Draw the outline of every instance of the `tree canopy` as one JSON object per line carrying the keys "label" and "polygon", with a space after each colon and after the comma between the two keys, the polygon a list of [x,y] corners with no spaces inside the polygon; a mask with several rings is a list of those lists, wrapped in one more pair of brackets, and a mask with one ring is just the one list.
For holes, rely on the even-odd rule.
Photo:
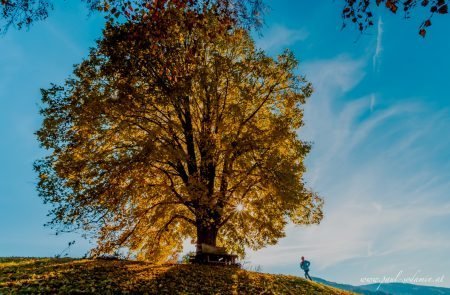
{"label": "tree canopy", "polygon": [[146,18],[139,22],[109,23],[102,38],[86,60],[76,67],[73,76],[62,86],[55,85],[42,91],[44,122],[37,134],[42,146],[51,151],[48,156],[36,162],[35,168],[40,178],[38,189],[41,197],[54,206],[51,212],[53,225],[61,225],[60,230],[81,228],[93,234],[99,243],[94,253],[109,252],[124,246],[140,258],[166,260],[180,251],[183,239],[190,238],[199,243],[225,246],[228,250],[243,255],[245,246],[256,250],[283,237],[287,222],[303,225],[319,223],[322,217],[322,199],[306,187],[303,178],[305,158],[311,146],[298,138],[297,131],[303,124],[302,105],[312,92],[311,85],[296,73],[297,61],[291,52],[287,51],[274,59],[257,49],[247,31],[233,25],[233,20],[213,10],[195,11],[168,7],[158,19]]}
{"label": "tree canopy", "polygon": [[[85,2],[91,11],[101,11],[106,12],[106,18],[124,18],[130,20],[139,20],[142,16],[157,17],[161,15],[159,11],[170,5],[176,5],[180,10],[186,6],[201,9],[205,6],[217,6],[222,14],[227,14],[243,27],[260,27],[263,21],[265,6],[263,0],[145,0],[80,0]],[[448,0],[341,0],[343,7],[341,16],[344,20],[344,27],[349,23],[353,23],[360,32],[364,31],[373,25],[374,7],[382,6],[396,15],[398,11],[403,11],[405,18],[418,13],[418,7],[423,7],[429,11],[429,16],[424,19],[419,28],[419,34],[424,38],[428,29],[432,24],[431,19],[435,14],[448,14]],[[27,27],[33,22],[45,19],[53,8],[53,0],[0,0],[0,21],[0,32],[5,32],[11,25],[18,28]]]}
{"label": "tree canopy", "polygon": [[[262,0],[80,0],[85,3],[90,11],[100,11],[105,12],[106,19],[124,19],[129,21],[133,21],[139,20],[143,17],[148,17],[157,18],[161,15],[161,11],[165,9],[169,6],[176,7],[182,11],[187,5],[191,9],[203,10],[206,7],[215,7],[219,13],[227,15],[240,25],[244,27],[257,27],[261,25],[262,19],[262,15],[264,8]],[[54,0],[0,0],[0,32],[5,32],[12,26],[20,29],[24,27],[28,27],[34,22],[46,19],[54,8]]]}

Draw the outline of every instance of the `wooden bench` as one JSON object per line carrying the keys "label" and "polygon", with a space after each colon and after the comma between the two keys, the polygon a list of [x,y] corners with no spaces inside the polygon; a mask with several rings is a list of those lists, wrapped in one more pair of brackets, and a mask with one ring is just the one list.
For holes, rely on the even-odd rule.
{"label": "wooden bench", "polygon": [[197,244],[197,252],[189,257],[189,262],[193,263],[206,264],[230,265],[238,266],[239,264],[235,262],[237,259],[237,255],[228,254],[225,249],[226,248],[221,247],[217,247],[205,244]]}

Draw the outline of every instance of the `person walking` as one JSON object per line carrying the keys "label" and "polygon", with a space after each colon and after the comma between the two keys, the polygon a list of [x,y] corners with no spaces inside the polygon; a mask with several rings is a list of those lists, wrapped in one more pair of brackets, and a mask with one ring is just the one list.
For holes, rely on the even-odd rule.
{"label": "person walking", "polygon": [[310,262],[304,259],[303,255],[301,258],[300,268],[304,271],[305,275],[305,278],[311,280],[312,282],[312,279],[309,274],[309,270]]}

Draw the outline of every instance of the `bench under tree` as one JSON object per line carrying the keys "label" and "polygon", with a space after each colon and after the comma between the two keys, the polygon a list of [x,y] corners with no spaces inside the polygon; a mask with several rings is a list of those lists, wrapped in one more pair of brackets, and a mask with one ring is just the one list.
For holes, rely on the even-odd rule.
{"label": "bench under tree", "polygon": [[237,255],[229,254],[226,251],[224,247],[217,247],[202,243],[202,244],[196,244],[197,252],[189,256],[189,263],[208,264],[230,265],[239,266],[239,263],[236,263]]}

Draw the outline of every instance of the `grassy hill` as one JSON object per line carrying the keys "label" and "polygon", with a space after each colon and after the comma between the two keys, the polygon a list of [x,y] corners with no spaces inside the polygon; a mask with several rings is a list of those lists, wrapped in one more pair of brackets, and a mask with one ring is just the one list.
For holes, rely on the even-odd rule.
{"label": "grassy hill", "polygon": [[137,294],[328,294],[352,294],[317,283],[307,281],[299,277],[282,275],[274,275],[252,272],[233,267],[188,265],[181,264],[173,265],[156,265],[144,262],[126,261],[87,260],[64,258],[58,259],[52,258],[0,258],[0,294],[40,294],[70,293],[121,294],[126,293]]}

